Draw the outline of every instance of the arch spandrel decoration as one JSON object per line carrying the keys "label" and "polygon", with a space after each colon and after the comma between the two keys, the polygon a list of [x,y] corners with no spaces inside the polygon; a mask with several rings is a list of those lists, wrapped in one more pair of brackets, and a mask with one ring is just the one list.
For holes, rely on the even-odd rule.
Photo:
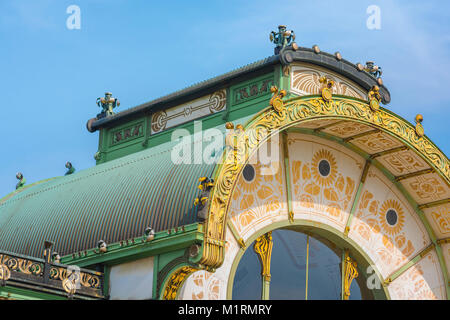
{"label": "arch spandrel decoration", "polygon": [[238,147],[229,149],[224,155],[222,164],[216,170],[216,182],[211,197],[208,219],[206,223],[205,244],[201,263],[212,268],[218,268],[224,261],[224,245],[226,225],[226,219],[232,191],[240,173],[250,157],[267,139],[289,127],[308,121],[316,119],[326,119],[349,120],[367,124],[391,135],[419,154],[439,175],[446,183],[450,186],[450,163],[447,157],[425,136],[418,136],[413,125],[396,115],[382,108],[374,112],[366,101],[334,96],[331,100],[327,101],[318,96],[304,96],[283,102],[281,106],[277,105],[276,109],[269,107],[256,116],[246,125],[245,130],[234,132],[238,142]]}

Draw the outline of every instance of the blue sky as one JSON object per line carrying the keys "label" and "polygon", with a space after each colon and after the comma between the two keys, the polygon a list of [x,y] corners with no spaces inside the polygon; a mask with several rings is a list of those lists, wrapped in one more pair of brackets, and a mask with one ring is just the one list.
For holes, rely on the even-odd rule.
{"label": "blue sky", "polygon": [[[296,42],[301,46],[310,47],[317,43],[321,50],[332,53],[339,50],[344,58],[355,63],[373,60],[383,68],[383,80],[391,93],[392,101],[387,107],[413,123],[416,113],[423,113],[425,133],[448,155],[450,151],[448,109],[448,77],[450,65],[450,2],[439,1],[299,1],[210,1],[80,0],[76,1],[48,0],[1,0],[0,5],[0,126],[1,146],[0,169],[0,197],[14,190],[16,172],[21,171],[29,183],[64,174],[66,161],[71,161],[78,170],[96,165],[93,157],[98,145],[98,133],[90,134],[85,127],[86,121],[99,113],[94,100],[108,90],[123,103],[118,110],[124,110],[273,54],[273,47],[269,40],[269,33],[281,23],[296,32]],[[67,7],[74,4],[81,8],[81,30],[70,30],[66,28]],[[381,8],[381,30],[370,30],[366,27],[367,7],[374,4]]]}

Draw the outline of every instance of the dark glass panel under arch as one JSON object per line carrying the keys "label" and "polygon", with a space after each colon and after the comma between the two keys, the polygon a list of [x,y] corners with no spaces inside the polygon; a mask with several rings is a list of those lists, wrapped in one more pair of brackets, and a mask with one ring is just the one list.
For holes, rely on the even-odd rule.
{"label": "dark glass panel under arch", "polygon": [[[360,283],[365,283],[365,279],[361,278],[362,279],[354,279],[351,284],[350,289],[350,295],[349,300],[362,300],[362,296],[360,288]],[[362,277],[360,270],[358,270],[359,274],[359,277]]]}
{"label": "dark glass panel under arch", "polygon": [[309,269],[308,292],[308,299],[313,300],[317,299],[324,300],[341,300],[341,267],[340,269],[341,258],[327,246],[313,237],[309,237]]}
{"label": "dark glass panel under arch", "polygon": [[262,291],[261,269],[259,260],[257,255],[253,249],[253,244],[247,248],[239,263],[238,267],[235,274],[233,285],[232,295],[232,299],[241,300],[260,300]]}
{"label": "dark glass panel under arch", "polygon": [[[305,300],[306,274],[307,234],[287,229],[279,229],[272,232],[273,246],[271,264],[270,299],[277,300]],[[323,300],[341,300],[341,256],[320,241],[310,236],[309,241],[309,266],[308,289],[308,300],[318,299]],[[246,250],[239,263],[234,279],[232,294],[232,299],[261,299],[262,288],[261,267],[257,254],[253,250],[253,243]],[[361,300],[361,292],[358,282],[362,283],[363,279],[354,279],[351,285],[351,300]],[[336,250],[341,254],[340,250]]]}
{"label": "dark glass panel under arch", "polygon": [[289,230],[275,230],[272,232],[273,240],[273,245],[271,265],[270,299],[279,300],[301,300],[305,299],[306,274],[306,236],[305,234]]}

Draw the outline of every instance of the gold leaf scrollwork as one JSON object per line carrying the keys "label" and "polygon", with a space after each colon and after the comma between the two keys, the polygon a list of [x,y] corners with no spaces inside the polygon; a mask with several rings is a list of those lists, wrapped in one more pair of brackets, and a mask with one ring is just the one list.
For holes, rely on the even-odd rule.
{"label": "gold leaf scrollwork", "polygon": [[320,77],[319,81],[322,85],[322,87],[320,91],[322,96],[322,97],[326,102],[331,101],[332,97],[332,93],[333,87],[335,84],[336,83],[332,80],[328,79],[324,76]]}
{"label": "gold leaf scrollwork", "polygon": [[344,267],[344,300],[348,300],[350,296],[350,287],[353,280],[358,277],[357,264],[356,262],[349,257],[349,255],[348,251],[345,252]]}
{"label": "gold leaf scrollwork", "polygon": [[272,86],[271,89],[270,89],[273,94],[273,95],[270,101],[270,105],[274,108],[276,112],[280,114],[282,112],[283,108],[283,103],[282,98],[286,96],[286,91],[284,90],[279,91],[277,87],[276,86]]}
{"label": "gold leaf scrollwork", "polygon": [[165,288],[163,298],[165,300],[175,300],[176,298],[177,293],[188,276],[192,273],[196,271],[196,269],[188,266],[185,266],[178,270],[174,273],[171,276]]}
{"label": "gold leaf scrollwork", "polygon": [[270,271],[270,267],[272,248],[273,247],[272,232],[269,232],[256,239],[254,246],[254,250],[258,255],[261,265],[261,274],[265,281],[270,281],[271,276]]}
{"label": "gold leaf scrollwork", "polygon": [[10,270],[27,274],[39,275],[42,273],[43,269],[42,263],[33,261],[31,260],[13,257],[6,255],[2,255],[3,261],[4,263],[8,268]]}
{"label": "gold leaf scrollwork", "polygon": [[381,100],[381,96],[379,92],[379,87],[376,85],[374,85],[368,93],[368,95],[369,105],[372,111],[375,112],[379,109]]}
{"label": "gold leaf scrollwork", "polygon": [[9,268],[4,264],[0,264],[0,282],[4,282],[3,283],[9,279],[11,275]]}

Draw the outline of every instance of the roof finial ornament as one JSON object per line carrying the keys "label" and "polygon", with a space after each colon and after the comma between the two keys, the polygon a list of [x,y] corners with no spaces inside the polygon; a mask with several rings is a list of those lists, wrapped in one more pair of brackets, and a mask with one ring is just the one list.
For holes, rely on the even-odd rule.
{"label": "roof finial ornament", "polygon": [[294,42],[295,38],[295,34],[293,30],[286,30],[286,26],[284,25],[279,25],[278,28],[278,32],[272,31],[270,34],[270,41],[273,42],[276,46],[273,53],[278,54],[285,47],[291,45],[294,50],[298,50],[298,45]]}
{"label": "roof finial ornament", "polygon": [[113,110],[116,106],[120,106],[120,102],[117,98],[113,98],[111,92],[106,92],[104,98],[101,97],[97,98],[96,102],[98,106],[102,108],[102,112],[98,115],[97,114],[97,119],[110,116],[114,114]]}
{"label": "roof finial ornament", "polygon": [[19,181],[16,185],[16,190],[23,187],[25,184],[26,183],[26,179],[24,178],[22,173],[20,172],[19,171],[16,175],[16,177]]}
{"label": "roof finial ornament", "polygon": [[71,163],[72,162],[66,162],[65,166],[68,170],[65,174],[65,175],[69,175],[74,173],[75,171],[75,169]]}
{"label": "roof finial ornament", "polygon": [[367,61],[363,69],[365,71],[377,78],[377,83],[380,85],[384,84],[383,83],[381,78],[382,72],[382,68],[377,65],[375,65],[373,61]]}
{"label": "roof finial ornament", "polygon": [[424,136],[424,128],[422,124],[421,124],[423,120],[423,116],[421,114],[417,114],[415,118],[415,120],[416,124],[415,129],[417,136],[422,137]]}

